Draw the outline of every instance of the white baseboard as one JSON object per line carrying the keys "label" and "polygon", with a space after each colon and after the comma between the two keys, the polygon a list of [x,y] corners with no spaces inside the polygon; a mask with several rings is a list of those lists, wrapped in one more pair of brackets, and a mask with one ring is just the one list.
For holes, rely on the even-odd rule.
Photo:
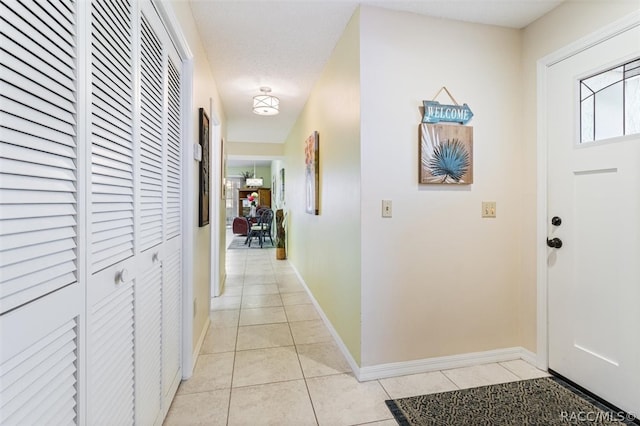
{"label": "white baseboard", "polygon": [[334,338],[341,352],[345,357],[358,381],[366,381],[400,376],[456,368],[521,359],[546,371],[546,366],[540,366],[538,358],[536,354],[522,347],[513,347],[480,352],[469,353],[401,362],[360,367],[351,354],[320,306],[297,269],[291,264],[292,268],[308,294],[323,321]]}
{"label": "white baseboard", "polygon": [[522,359],[535,365],[531,360],[535,360],[535,355],[521,347],[513,347],[480,352],[469,353],[438,357],[394,363],[383,364],[361,367],[358,379],[362,381],[372,380],[406,375],[479,365],[484,364]]}
{"label": "white baseboard", "polygon": [[[207,319],[200,335],[198,339],[192,355],[193,362],[192,363],[194,370],[203,344],[207,333],[210,326],[210,319],[208,316]],[[192,371],[186,378],[183,371],[183,379],[191,377]]]}

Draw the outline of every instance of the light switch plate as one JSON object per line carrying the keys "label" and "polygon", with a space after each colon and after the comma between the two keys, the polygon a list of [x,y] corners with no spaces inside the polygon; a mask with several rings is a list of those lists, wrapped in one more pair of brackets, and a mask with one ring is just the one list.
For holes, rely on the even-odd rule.
{"label": "light switch plate", "polygon": [[392,217],[392,201],[390,200],[382,200],[382,217]]}
{"label": "light switch plate", "polygon": [[482,204],[482,215],[481,213],[482,218],[495,218],[496,216],[496,202],[494,201],[483,201]]}
{"label": "light switch plate", "polygon": [[202,148],[200,144],[194,144],[194,159],[197,161],[201,161],[202,157]]}

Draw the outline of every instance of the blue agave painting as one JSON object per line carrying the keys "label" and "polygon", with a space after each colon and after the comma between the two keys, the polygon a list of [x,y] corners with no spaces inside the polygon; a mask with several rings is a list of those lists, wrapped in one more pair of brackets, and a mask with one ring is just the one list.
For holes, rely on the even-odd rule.
{"label": "blue agave painting", "polygon": [[421,153],[420,183],[443,184],[472,184],[472,127],[468,126],[433,124],[421,124],[421,143],[420,147]]}
{"label": "blue agave painting", "polygon": [[470,155],[460,140],[456,139],[444,140],[440,145],[434,148],[433,156],[429,162],[429,169],[432,175],[442,177],[442,184],[449,178],[453,180],[459,182],[468,170],[470,165]]}

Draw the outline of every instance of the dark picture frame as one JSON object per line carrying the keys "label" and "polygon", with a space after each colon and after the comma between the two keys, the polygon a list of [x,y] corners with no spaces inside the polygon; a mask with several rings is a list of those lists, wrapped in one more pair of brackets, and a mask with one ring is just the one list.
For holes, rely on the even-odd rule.
{"label": "dark picture frame", "polygon": [[210,124],[209,118],[204,109],[199,107],[199,144],[201,148],[202,155],[200,163],[199,178],[199,226],[202,227],[209,224],[209,210],[210,188]]}

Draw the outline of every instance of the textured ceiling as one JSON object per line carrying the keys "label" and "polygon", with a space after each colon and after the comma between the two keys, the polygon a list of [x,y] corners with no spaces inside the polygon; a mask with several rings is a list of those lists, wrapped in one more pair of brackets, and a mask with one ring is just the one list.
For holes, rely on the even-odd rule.
{"label": "textured ceiling", "polygon": [[[282,143],[288,135],[334,47],[355,9],[362,4],[452,19],[517,28],[522,28],[558,5],[563,0],[496,0],[394,1],[300,0],[275,1],[215,0],[191,0],[192,11],[218,87],[227,121],[227,140],[233,142],[253,142]],[[280,114],[273,116],[259,116],[251,113],[252,97],[258,94],[261,86],[270,86],[273,94],[280,99]]]}

